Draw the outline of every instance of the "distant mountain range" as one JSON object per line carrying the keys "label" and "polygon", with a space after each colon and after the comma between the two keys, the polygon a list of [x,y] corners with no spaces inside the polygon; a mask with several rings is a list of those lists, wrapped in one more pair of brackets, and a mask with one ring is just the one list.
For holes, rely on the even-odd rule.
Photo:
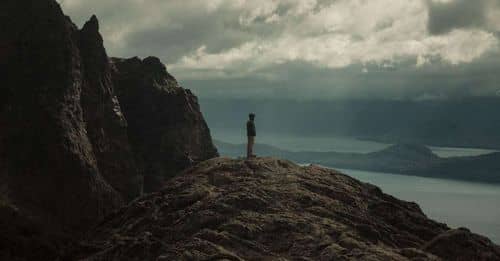
{"label": "distant mountain range", "polygon": [[[263,144],[256,144],[255,152],[260,156],[275,156],[288,159],[300,163],[307,163],[318,164],[331,167],[340,168],[355,169],[398,174],[462,180],[478,182],[487,182],[500,183],[500,153],[493,153],[477,156],[443,158],[436,155],[427,146],[412,144],[397,144],[376,152],[366,153],[312,152],[314,151],[288,151],[276,147]],[[221,154],[233,157],[243,156],[246,144],[233,144],[220,141],[214,141]]]}

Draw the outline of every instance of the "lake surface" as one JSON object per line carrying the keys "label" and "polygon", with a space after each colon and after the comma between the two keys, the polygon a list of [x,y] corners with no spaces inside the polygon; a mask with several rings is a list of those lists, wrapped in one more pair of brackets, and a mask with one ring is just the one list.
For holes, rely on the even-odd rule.
{"label": "lake surface", "polygon": [[445,223],[454,228],[461,227],[467,227],[473,232],[487,236],[496,243],[500,245],[500,185],[495,185],[439,179],[411,176],[398,175],[365,171],[342,169],[337,169],[340,171],[362,181],[371,183],[380,187],[385,193],[390,194],[402,200],[417,202],[427,216],[437,221]]}

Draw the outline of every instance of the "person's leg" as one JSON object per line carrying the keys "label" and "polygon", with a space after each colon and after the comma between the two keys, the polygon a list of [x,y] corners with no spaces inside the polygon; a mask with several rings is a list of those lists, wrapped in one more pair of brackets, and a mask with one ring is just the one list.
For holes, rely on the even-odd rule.
{"label": "person's leg", "polygon": [[248,140],[247,138],[247,158],[249,159],[251,156],[251,138],[252,138],[251,136],[247,136]]}
{"label": "person's leg", "polygon": [[249,157],[254,157],[253,150],[254,145],[255,141],[255,137],[253,136],[250,137],[250,143],[249,141],[250,146],[249,153]]}

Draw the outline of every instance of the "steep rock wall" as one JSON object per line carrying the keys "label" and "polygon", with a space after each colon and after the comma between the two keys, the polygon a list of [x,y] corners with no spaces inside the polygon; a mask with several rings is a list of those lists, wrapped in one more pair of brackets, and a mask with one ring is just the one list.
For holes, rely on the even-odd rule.
{"label": "steep rock wall", "polygon": [[185,156],[186,152],[194,161],[200,161],[219,156],[212,142],[209,129],[200,110],[197,98],[191,91],[180,87],[175,78],[167,72],[165,67],[158,58],[148,57],[143,60],[137,58],[123,59],[114,58],[113,63],[115,68],[113,76],[116,91],[129,124],[129,136],[139,165],[144,174],[146,192],[158,190],[165,179],[173,176],[180,171],[187,167]]}
{"label": "steep rock wall", "polygon": [[[72,22],[62,12],[58,4],[51,0],[7,0],[0,3],[0,43],[1,48],[0,109],[0,175],[2,182],[2,197],[28,214],[44,220],[45,225],[51,223],[77,229],[83,229],[123,204],[125,198],[139,195],[140,187],[130,189],[111,178],[111,165],[119,165],[121,161],[121,179],[136,178],[138,174],[133,168],[133,157],[127,150],[125,120],[119,118],[119,106],[114,102],[107,62],[107,58],[92,19],[81,33]],[[113,161],[103,156],[116,154]],[[101,146],[112,149],[100,150]]]}

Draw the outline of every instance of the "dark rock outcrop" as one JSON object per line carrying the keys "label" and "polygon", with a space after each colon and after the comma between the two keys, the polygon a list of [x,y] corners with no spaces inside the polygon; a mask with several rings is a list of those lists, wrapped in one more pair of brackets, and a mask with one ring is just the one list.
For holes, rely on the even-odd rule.
{"label": "dark rock outcrop", "polygon": [[167,72],[165,67],[158,58],[149,57],[142,60],[138,58],[124,59],[113,58],[113,63],[115,68],[113,77],[116,91],[129,124],[128,133],[139,166],[144,174],[145,192],[151,192],[160,188],[164,179],[169,178],[187,167],[186,160],[186,152],[194,161],[201,161],[218,156],[217,151],[213,144],[208,127],[201,113],[196,96],[192,94],[190,90],[181,88],[174,77]]}
{"label": "dark rock outcrop", "polygon": [[[499,248],[487,239],[468,232],[457,235],[445,225],[429,219],[422,212],[417,204],[399,200],[382,192],[378,187],[358,181],[335,171],[314,166],[301,167],[288,161],[271,158],[261,158],[249,161],[219,158],[203,162],[170,180],[160,192],[153,193],[136,200],[124,208],[110,216],[91,233],[76,255],[87,260],[318,260],[455,260],[500,260]],[[463,250],[465,259],[460,259]]]}
{"label": "dark rock outcrop", "polygon": [[85,66],[79,48],[80,33],[73,23],[63,14],[58,4],[52,0],[5,0],[0,3],[0,44],[7,47],[7,51],[2,54],[0,85],[2,100],[0,115],[0,157],[1,164],[0,174],[5,198],[24,215],[44,220],[40,223],[81,230],[123,204],[122,196],[101,176],[85,120],[84,111],[81,101],[83,87],[88,82],[83,71]]}
{"label": "dark rock outcrop", "polygon": [[99,32],[99,26],[97,18],[93,16],[83,27],[80,32],[79,42],[84,78],[82,87],[81,102],[87,127],[87,132],[93,147],[93,151],[96,156],[98,168],[101,174],[112,187],[122,194],[127,201],[139,195],[142,189],[142,178],[135,164],[134,158],[130,148],[127,132],[127,121],[122,113],[118,99],[114,93],[109,59],[103,46],[103,40]]}
{"label": "dark rock outcrop", "polygon": [[[119,66],[125,71],[114,71],[132,121],[130,130],[113,85],[112,66],[104,48],[97,19],[94,15],[79,31],[54,0],[8,0],[0,2],[0,112],[0,204],[0,231],[6,235],[1,242],[0,257],[8,259],[29,258],[27,250],[30,245],[43,251],[46,259],[59,255],[69,233],[73,233],[72,240],[100,219],[142,193],[144,172],[151,173],[148,188],[161,185],[162,178],[173,175],[187,166],[186,157],[203,160],[217,155],[207,127],[199,109],[196,97],[188,90],[181,89],[157,58],[147,58],[136,67],[127,67],[128,60]],[[132,75],[132,78],[122,79],[123,75]],[[130,94],[144,100],[137,101]],[[4,250],[3,242],[9,242]],[[135,155],[130,140],[136,151]]]}
{"label": "dark rock outcrop", "polygon": [[[111,63],[104,48],[97,19],[94,15],[80,30],[63,13],[55,0],[7,0],[0,3],[0,106],[0,196],[22,212],[26,211],[29,215],[66,228],[83,229],[123,204],[141,194],[143,186],[143,173],[147,173],[148,190],[161,186],[163,178],[172,176],[189,165],[188,158],[201,161],[218,155],[200,110],[197,99],[191,92],[180,87],[157,58],[115,60],[116,69]],[[114,81],[118,86],[127,112],[125,117],[115,92]],[[131,125],[127,124],[126,116],[130,118]]]}

